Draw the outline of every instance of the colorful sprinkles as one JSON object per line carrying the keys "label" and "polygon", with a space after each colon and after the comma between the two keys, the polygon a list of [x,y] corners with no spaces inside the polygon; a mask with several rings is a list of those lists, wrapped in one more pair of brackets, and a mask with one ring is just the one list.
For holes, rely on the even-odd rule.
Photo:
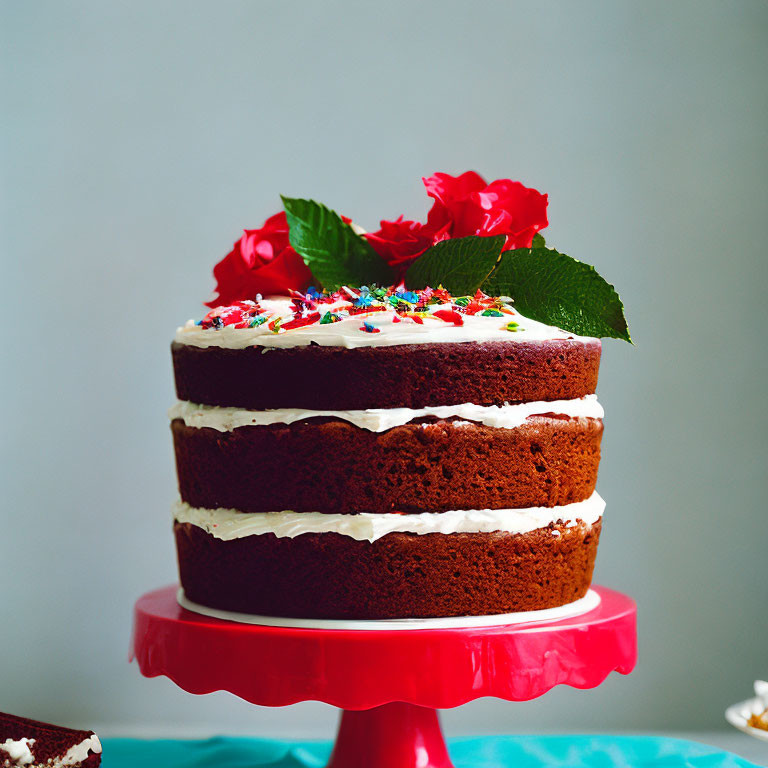
{"label": "colorful sprinkles", "polygon": [[[411,322],[422,325],[427,320],[462,326],[465,317],[476,315],[491,318],[506,318],[517,315],[512,308],[512,300],[507,297],[490,297],[479,291],[473,296],[453,296],[443,288],[408,291],[399,286],[387,288],[374,286],[355,289],[344,286],[337,292],[321,292],[311,286],[305,293],[291,292],[292,313],[287,316],[272,310],[259,294],[254,300],[238,301],[230,305],[217,307],[196,324],[205,329],[237,328],[255,328],[267,323],[267,328],[274,333],[283,333],[306,326],[331,324],[353,317],[360,317],[360,333],[378,333],[382,330],[372,322],[380,312],[389,312],[392,323]],[[522,330],[517,322],[509,320],[500,327],[512,332]]]}

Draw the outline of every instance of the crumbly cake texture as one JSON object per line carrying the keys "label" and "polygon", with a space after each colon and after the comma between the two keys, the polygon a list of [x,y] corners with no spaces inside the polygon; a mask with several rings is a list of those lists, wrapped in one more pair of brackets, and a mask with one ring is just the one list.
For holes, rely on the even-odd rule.
{"label": "crumbly cake texture", "polygon": [[493,614],[551,608],[582,598],[589,588],[601,526],[599,520],[590,527],[555,525],[523,534],[489,533],[432,534],[420,535],[392,533],[370,543],[335,534],[306,534],[293,538],[277,538],[270,533],[222,542],[191,524],[174,524],[183,587],[189,600],[214,608],[260,615],[316,618],[361,619],[415,618]]}
{"label": "crumbly cake texture", "polygon": [[337,513],[416,513],[463,509],[549,507],[583,501],[595,490],[603,426],[601,419],[577,419],[536,416],[514,429],[500,429],[462,421],[420,421],[377,433],[331,418],[297,422],[289,425],[247,426],[223,433],[211,428],[191,428],[178,419],[172,422],[181,499],[194,507],[239,509],[245,512],[266,512],[284,510]]}
{"label": "crumbly cake texture", "polygon": [[101,746],[97,736],[91,731],[70,729],[8,714],[0,713],[0,766],[7,768],[13,766],[57,768],[66,766],[70,768],[95,768],[101,764]]}
{"label": "crumbly cake texture", "polygon": [[[334,532],[302,532],[292,537],[249,533],[226,541],[189,520],[174,524],[182,585],[189,600],[214,608],[256,614],[316,618],[380,618],[479,615],[550,608],[581,598],[589,588],[602,519],[583,522],[567,506],[588,499],[595,490],[603,425],[600,417],[560,415],[546,404],[592,396],[597,384],[601,342],[537,323],[518,314],[508,299],[483,295],[455,297],[443,291],[392,289],[344,289],[328,296],[311,292],[277,300],[242,301],[212,310],[203,320],[180,329],[171,348],[179,401],[212,409],[331,411],[322,417],[302,414],[296,421],[216,428],[172,418],[180,498],[192,508],[262,514],[290,510],[299,513],[386,514],[459,513],[463,510],[522,510],[558,507],[555,523],[523,532],[390,532],[370,542]],[[417,415],[380,432],[351,423],[339,412],[472,405],[502,407],[533,402],[537,409],[515,426],[486,425],[466,418]]]}

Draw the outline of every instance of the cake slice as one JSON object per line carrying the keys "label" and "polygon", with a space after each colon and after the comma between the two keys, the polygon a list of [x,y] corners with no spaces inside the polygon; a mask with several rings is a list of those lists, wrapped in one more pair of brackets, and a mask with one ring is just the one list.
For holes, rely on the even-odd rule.
{"label": "cake slice", "polygon": [[91,731],[70,729],[8,714],[0,713],[0,766],[7,768],[22,766],[26,768],[35,768],[39,766],[49,768],[94,768],[101,763],[101,744],[95,733]]}

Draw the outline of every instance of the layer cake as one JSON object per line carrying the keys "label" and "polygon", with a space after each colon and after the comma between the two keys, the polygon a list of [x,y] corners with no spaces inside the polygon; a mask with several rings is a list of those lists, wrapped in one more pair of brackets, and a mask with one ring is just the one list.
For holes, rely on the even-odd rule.
{"label": "layer cake", "polygon": [[213,608],[261,615],[363,619],[493,614],[555,607],[583,597],[589,587],[602,521],[603,502],[595,492],[604,414],[595,396],[601,348],[600,339],[579,336],[523,317],[507,297],[453,296],[443,290],[406,291],[400,288],[344,288],[334,293],[293,293],[291,297],[242,301],[216,308],[201,321],[180,328],[172,345],[178,402],[170,411],[181,499],[174,508],[174,524],[182,585],[189,600]]}

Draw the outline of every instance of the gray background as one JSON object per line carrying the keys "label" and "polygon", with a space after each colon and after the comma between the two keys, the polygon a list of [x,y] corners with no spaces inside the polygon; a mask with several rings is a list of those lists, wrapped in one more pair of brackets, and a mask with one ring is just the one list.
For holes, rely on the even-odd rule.
{"label": "gray background", "polygon": [[0,709],[101,728],[109,732],[327,734],[335,721],[332,709],[314,702],[276,710],[254,708],[225,694],[191,697],[164,680],[145,680],[126,661],[132,604],[139,594],[176,578],[168,509],[175,487],[166,409],[174,399],[168,345],[176,325],[199,313],[213,283],[209,272],[244,227],[255,227],[279,207],[278,193],[316,197],[373,229],[379,216],[424,216],[428,206],[418,177],[439,170],[517,178],[550,194],[549,242],[594,265],[621,290],[636,345],[606,342],[599,393],[608,414],[599,488],[609,503],[596,580],[634,595],[640,608],[640,663],[631,678],[614,676],[594,692],[560,689],[525,705],[483,700],[445,714],[448,732],[717,729],[725,706],[750,694],[753,678],[767,675],[765,365],[768,95],[768,6],[763,2],[324,2],[133,2],[5,2],[0,6],[3,320],[2,431],[2,574],[0,584]]}

